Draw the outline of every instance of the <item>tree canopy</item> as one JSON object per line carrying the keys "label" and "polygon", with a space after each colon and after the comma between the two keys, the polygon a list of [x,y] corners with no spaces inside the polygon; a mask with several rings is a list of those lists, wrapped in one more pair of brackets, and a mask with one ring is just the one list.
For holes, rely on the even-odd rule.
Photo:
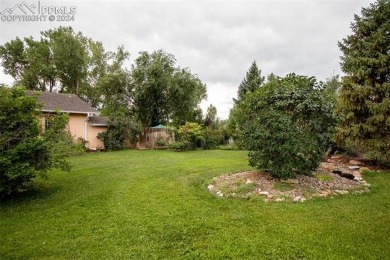
{"label": "tree canopy", "polygon": [[260,88],[263,83],[264,83],[265,77],[261,75],[261,71],[257,66],[256,61],[253,61],[245,77],[239,86],[237,94],[237,100],[234,101],[239,102],[243,100],[244,100],[247,95],[247,94],[255,92],[256,90]]}
{"label": "tree canopy", "polygon": [[[41,39],[35,40],[31,37],[27,37],[22,40],[17,38],[6,43],[0,47],[0,56],[2,60],[2,66],[5,73],[10,75],[16,80],[16,84],[22,85],[29,89],[42,91],[70,93],[76,94],[85,100],[89,101],[93,106],[98,107],[102,104],[104,98],[99,88],[95,88],[101,80],[106,81],[105,75],[113,73],[123,73],[122,63],[130,56],[121,45],[118,47],[117,52],[106,52],[102,43],[83,36],[81,32],[75,33],[71,27],[60,27],[58,28],[41,32]],[[100,82],[100,86],[105,84]]]}
{"label": "tree canopy", "polygon": [[189,122],[195,121],[199,103],[206,97],[206,87],[196,75],[192,74],[190,70],[181,68],[175,66],[176,61],[173,55],[168,54],[161,50],[151,53],[145,52],[141,52],[132,69],[132,78],[134,86],[134,107],[135,113],[144,126],[155,126],[159,124],[166,124],[170,122],[177,125],[181,125],[188,121]]}
{"label": "tree canopy", "polygon": [[237,123],[243,112],[240,107],[240,104],[245,101],[246,97],[251,93],[256,92],[264,83],[265,77],[261,75],[261,70],[257,66],[256,62],[254,60],[246,74],[246,76],[239,86],[237,93],[237,99],[232,98],[234,102],[233,107],[230,111],[229,118],[227,125],[227,130],[229,134],[235,141],[239,148],[243,148],[242,136],[242,132],[241,125]]}
{"label": "tree canopy", "polygon": [[123,46],[119,46],[115,52],[105,50],[102,43],[86,37],[81,32],[75,33],[71,27],[60,27],[41,32],[40,39],[36,40],[31,37],[27,37],[23,39],[17,38],[6,43],[0,47],[1,64],[5,73],[11,75],[16,81],[15,85],[19,84],[33,90],[70,93],[76,94],[96,108],[104,115],[112,117],[129,117],[141,122],[144,127],[170,123],[176,125],[183,125],[186,121],[197,122],[202,122],[202,112],[198,104],[206,97],[206,87],[196,75],[186,68],[178,67],[174,56],[161,50],[150,53],[142,51],[135,60],[135,64],[129,69],[124,66],[130,55]]}
{"label": "tree canopy", "polygon": [[354,20],[351,26],[352,34],[343,39],[339,44],[340,49],[344,55],[341,58],[341,67],[345,74],[342,80],[342,86],[339,95],[339,113],[343,115],[343,120],[340,126],[336,137],[339,142],[357,149],[361,152],[367,153],[376,159],[384,161],[390,161],[390,36],[390,0],[379,0],[367,7],[361,10],[361,16],[355,15]]}

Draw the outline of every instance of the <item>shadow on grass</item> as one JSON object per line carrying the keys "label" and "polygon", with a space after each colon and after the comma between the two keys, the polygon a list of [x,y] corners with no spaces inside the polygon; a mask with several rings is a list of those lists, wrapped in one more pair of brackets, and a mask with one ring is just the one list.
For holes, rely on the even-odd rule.
{"label": "shadow on grass", "polygon": [[15,192],[11,194],[0,197],[0,204],[3,208],[3,206],[19,204],[39,200],[46,199],[56,193],[57,193],[60,187],[57,183],[50,180],[46,178],[36,178],[36,179],[27,186],[26,185],[26,190]]}

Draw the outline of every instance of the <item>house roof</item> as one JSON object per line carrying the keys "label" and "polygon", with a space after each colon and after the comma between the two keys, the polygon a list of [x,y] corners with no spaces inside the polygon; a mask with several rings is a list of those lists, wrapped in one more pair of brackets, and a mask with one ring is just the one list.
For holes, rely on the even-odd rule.
{"label": "house roof", "polygon": [[91,116],[88,118],[88,122],[93,126],[107,126],[108,124],[108,117],[95,116]]}
{"label": "house roof", "polygon": [[59,110],[63,112],[74,113],[97,113],[99,112],[88,103],[79,98],[77,95],[71,94],[62,93],[46,92],[27,91],[27,95],[31,96],[35,93],[39,93],[38,99],[38,103],[43,104],[42,111],[47,112],[53,112]]}

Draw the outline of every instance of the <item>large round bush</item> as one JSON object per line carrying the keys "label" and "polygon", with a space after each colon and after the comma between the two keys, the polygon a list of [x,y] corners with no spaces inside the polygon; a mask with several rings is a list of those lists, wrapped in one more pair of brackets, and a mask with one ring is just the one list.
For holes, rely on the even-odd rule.
{"label": "large round bush", "polygon": [[324,89],[321,83],[317,82],[315,78],[289,74],[284,78],[276,77],[255,92],[248,95],[245,101],[240,104],[242,113],[239,123],[242,127],[244,144],[249,151],[249,161],[250,165],[262,170],[268,170],[272,176],[279,178],[287,178],[294,177],[298,174],[308,174],[319,165],[322,156],[333,135],[336,122],[333,111],[335,104]]}

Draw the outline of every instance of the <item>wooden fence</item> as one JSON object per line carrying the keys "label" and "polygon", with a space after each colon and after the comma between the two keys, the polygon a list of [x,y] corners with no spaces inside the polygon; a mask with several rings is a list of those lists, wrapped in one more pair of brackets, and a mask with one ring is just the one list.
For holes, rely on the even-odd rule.
{"label": "wooden fence", "polygon": [[[142,132],[138,143],[137,146],[139,149],[150,148],[155,148],[160,146],[164,146],[163,143],[166,146],[174,142],[174,136],[173,136],[169,133],[167,128],[144,128],[143,132]],[[159,141],[160,145],[157,144]]]}

